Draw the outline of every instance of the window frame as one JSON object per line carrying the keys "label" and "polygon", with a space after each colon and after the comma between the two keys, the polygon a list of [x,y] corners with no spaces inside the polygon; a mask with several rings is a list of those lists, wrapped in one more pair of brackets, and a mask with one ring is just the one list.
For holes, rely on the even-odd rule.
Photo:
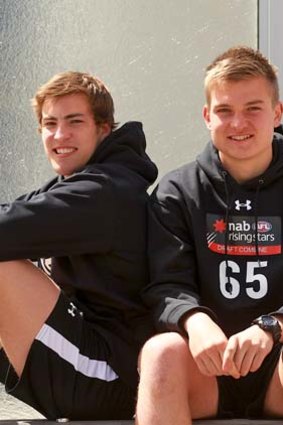
{"label": "window frame", "polygon": [[283,96],[283,30],[280,30],[283,22],[283,0],[258,0],[258,48],[278,69],[278,78],[280,90],[280,95],[281,101]]}

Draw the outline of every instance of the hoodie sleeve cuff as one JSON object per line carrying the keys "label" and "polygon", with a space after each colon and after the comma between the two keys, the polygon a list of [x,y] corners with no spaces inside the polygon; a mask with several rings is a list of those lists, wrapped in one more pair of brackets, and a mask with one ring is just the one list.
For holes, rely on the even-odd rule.
{"label": "hoodie sleeve cuff", "polygon": [[210,316],[212,320],[217,321],[217,317],[212,310],[206,307],[202,306],[192,306],[188,308],[188,305],[180,305],[169,314],[166,318],[161,316],[161,323],[164,322],[162,327],[166,327],[168,331],[173,331],[178,332],[187,337],[187,333],[184,328],[183,323],[185,318],[189,313],[196,312],[203,312]]}

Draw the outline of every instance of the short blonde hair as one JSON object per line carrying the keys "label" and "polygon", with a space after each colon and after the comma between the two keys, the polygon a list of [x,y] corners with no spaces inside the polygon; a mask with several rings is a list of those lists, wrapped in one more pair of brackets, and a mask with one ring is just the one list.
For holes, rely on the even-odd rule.
{"label": "short blonde hair", "polygon": [[266,79],[270,84],[272,92],[272,101],[274,105],[279,101],[279,88],[277,74],[277,68],[273,65],[258,51],[246,46],[237,46],[229,49],[219,56],[207,67],[204,81],[204,85],[207,104],[210,104],[211,87],[217,82],[226,81],[237,81],[246,80],[251,78],[262,77]]}
{"label": "short blonde hair", "polygon": [[50,80],[39,88],[32,100],[32,105],[38,120],[40,131],[42,120],[42,111],[43,105],[46,99],[55,98],[70,94],[81,93],[85,94],[89,102],[96,124],[108,123],[113,130],[117,125],[114,120],[114,103],[111,95],[105,84],[98,78],[87,73],[69,71],[54,75]]}

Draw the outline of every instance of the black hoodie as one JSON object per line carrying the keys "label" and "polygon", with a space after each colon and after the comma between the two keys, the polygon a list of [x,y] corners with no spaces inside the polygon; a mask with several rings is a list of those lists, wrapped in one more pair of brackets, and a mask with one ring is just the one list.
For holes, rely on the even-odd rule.
{"label": "black hoodie", "polygon": [[283,124],[280,125],[274,129],[275,132],[280,134],[283,135]]}
{"label": "black hoodie", "polygon": [[77,299],[80,307],[96,329],[107,341],[111,355],[109,363],[120,376],[131,385],[136,385],[136,355],[140,346],[151,331],[151,325],[140,299],[139,292],[148,280],[146,260],[146,207],[148,196],[146,190],[153,183],[157,176],[156,166],[152,163],[145,152],[146,143],[141,123],[130,122],[115,131],[102,142],[87,165],[80,171],[67,178],[57,177],[38,190],[23,196],[11,203],[0,205],[0,261],[22,259],[51,258],[51,276],[64,292]]}
{"label": "black hoodie", "polygon": [[157,326],[160,331],[171,330],[184,332],[179,322],[188,311],[206,311],[220,326],[228,336],[247,328],[257,316],[275,311],[283,313],[283,270],[282,235],[283,200],[283,137],[276,133],[273,143],[273,160],[264,175],[240,185],[223,169],[216,150],[210,142],[197,160],[170,173],[162,179],[159,185],[152,195],[149,216],[149,252],[151,267],[151,284],[143,291],[144,300],[154,310]]}

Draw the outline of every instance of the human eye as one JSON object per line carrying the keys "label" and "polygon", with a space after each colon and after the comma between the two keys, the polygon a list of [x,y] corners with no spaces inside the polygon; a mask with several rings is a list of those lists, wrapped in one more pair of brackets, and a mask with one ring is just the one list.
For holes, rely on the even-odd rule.
{"label": "human eye", "polygon": [[249,108],[248,106],[248,111],[251,112],[257,112],[262,110],[263,109],[259,106],[250,106]]}
{"label": "human eye", "polygon": [[231,108],[224,106],[222,107],[220,107],[216,109],[215,113],[219,115],[227,115],[231,113]]}
{"label": "human eye", "polygon": [[74,119],[70,120],[70,123],[73,124],[79,124],[83,122],[83,120],[81,119],[75,118],[77,119]]}
{"label": "human eye", "polygon": [[57,124],[55,120],[49,119],[51,120],[47,119],[49,120],[44,120],[42,124],[43,127],[49,128],[53,128]]}

